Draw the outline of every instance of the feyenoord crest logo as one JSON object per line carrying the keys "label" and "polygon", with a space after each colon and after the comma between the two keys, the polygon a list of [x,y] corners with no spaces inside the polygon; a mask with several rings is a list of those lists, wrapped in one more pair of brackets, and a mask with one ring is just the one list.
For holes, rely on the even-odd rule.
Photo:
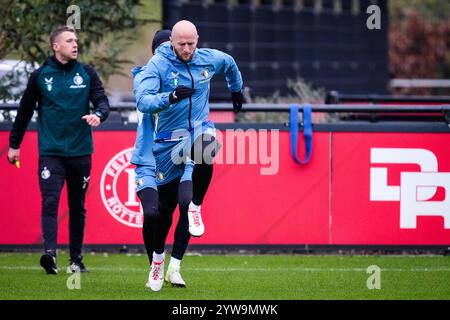
{"label": "feyenoord crest logo", "polygon": [[202,69],[200,73],[203,78],[200,82],[201,83],[209,82],[210,81],[212,76],[210,74],[207,68],[203,68],[205,69]]}
{"label": "feyenoord crest logo", "polygon": [[129,148],[122,151],[115,155],[107,164],[103,171],[101,179],[100,190],[103,203],[111,216],[119,222],[127,226],[138,228],[142,227],[143,221],[143,215],[141,210],[141,206],[136,194],[136,186],[134,166],[130,164],[133,148]]}
{"label": "feyenoord crest logo", "polygon": [[74,84],[70,86],[71,89],[84,88],[87,86],[83,84],[84,80],[82,76],[78,73],[77,72],[73,79],[73,82]]}
{"label": "feyenoord crest logo", "polygon": [[160,181],[162,182],[164,179],[165,178],[163,173],[161,171],[157,171],[156,174],[156,178]]}
{"label": "feyenoord crest logo", "polygon": [[44,167],[44,168],[41,173],[41,178],[45,180],[49,178],[51,176],[51,172],[46,168],[48,167]]}
{"label": "feyenoord crest logo", "polygon": [[74,84],[78,86],[82,84],[83,84],[83,79],[79,74],[78,72],[73,79]]}

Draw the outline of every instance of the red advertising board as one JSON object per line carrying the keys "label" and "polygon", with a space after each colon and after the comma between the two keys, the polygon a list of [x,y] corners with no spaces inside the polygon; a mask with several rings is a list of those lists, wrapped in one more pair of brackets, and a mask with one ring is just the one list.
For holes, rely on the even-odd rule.
{"label": "red advertising board", "polygon": [[[213,179],[202,209],[206,230],[204,237],[191,239],[191,244],[304,244],[435,245],[450,244],[450,177],[450,154],[445,150],[450,143],[449,134],[410,133],[314,132],[312,160],[306,165],[298,165],[290,158],[289,131],[249,130],[220,131],[218,137],[224,145],[216,159]],[[135,137],[134,131],[95,131],[95,149],[86,205],[88,211],[85,238],[85,244],[142,244],[140,205],[134,191],[134,172],[129,160]],[[37,157],[37,134],[33,131],[27,133],[21,148],[21,168],[17,169],[4,161],[0,163],[0,245],[29,244],[41,245],[40,214],[40,194],[38,186]],[[60,200],[58,239],[59,244],[68,244],[68,217],[66,188]],[[0,132],[2,153],[4,158],[8,147],[8,132]],[[173,242],[173,227],[168,238],[169,243]],[[176,211],[174,222],[179,217]],[[301,141],[298,149],[303,150]]]}
{"label": "red advertising board", "polygon": [[[447,149],[450,144],[450,134],[416,133],[334,133],[333,138],[333,182],[332,186],[333,198],[330,216],[332,220],[332,237],[329,243],[338,244],[394,244],[401,245],[408,244],[437,245],[450,243],[450,189],[445,190],[441,180],[449,187],[450,181],[450,154]],[[402,183],[401,178],[406,172],[418,176],[417,187]],[[419,172],[428,172],[432,180],[422,184]],[[419,198],[424,188],[430,188],[431,192],[422,199]],[[408,210],[405,206],[409,202],[419,210]],[[427,207],[431,207],[430,215],[426,215]],[[415,192],[408,192],[410,187],[415,188]],[[446,219],[447,229],[444,224]],[[422,209],[418,208],[421,203]]]}
{"label": "red advertising board", "polygon": [[[230,147],[234,140],[223,137],[221,153],[217,156],[213,179],[202,209],[206,230],[205,235],[198,239],[192,239],[191,244],[269,244],[324,243],[328,242],[328,201],[322,201],[322,195],[328,194],[329,158],[326,133],[315,135],[316,155],[307,166],[299,166],[292,162],[289,153],[289,137],[287,132],[276,132],[273,140],[280,150],[270,148],[272,135],[247,131],[229,133],[229,136],[248,137],[245,147],[246,159],[240,159],[236,151],[239,147],[237,141]],[[85,238],[86,244],[142,244],[140,208],[138,200],[134,193],[133,166],[129,164],[129,155],[134,142],[135,131],[97,131],[94,136],[95,146],[91,176],[86,205],[88,211]],[[2,178],[0,185],[1,203],[0,244],[41,244],[40,227],[40,195],[38,185],[36,132],[28,132],[21,147],[21,169],[16,169],[5,161],[1,164]],[[67,199],[64,188],[60,204],[58,238],[59,243],[68,244],[68,220]],[[264,138],[269,146],[268,152],[261,153],[262,148],[255,148],[255,141],[262,145]],[[3,150],[7,150],[7,132],[2,132]],[[170,244],[173,240],[172,230],[168,238]],[[267,175],[260,174],[265,171],[275,171]],[[273,160],[267,156],[274,152]]]}

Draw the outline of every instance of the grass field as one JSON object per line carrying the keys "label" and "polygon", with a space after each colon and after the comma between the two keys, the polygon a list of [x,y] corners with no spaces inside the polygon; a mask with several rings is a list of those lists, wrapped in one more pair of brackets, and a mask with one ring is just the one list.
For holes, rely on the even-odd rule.
{"label": "grass field", "polygon": [[[64,252],[58,255],[59,274],[55,276],[47,276],[39,264],[40,253],[0,253],[0,299],[127,299],[176,300],[180,299],[197,300],[242,300],[246,299],[259,300],[348,299],[450,299],[450,257],[438,256],[400,256],[324,255],[198,255],[186,256],[183,261],[182,274],[187,284],[187,288],[183,289],[166,286],[159,292],[152,292],[144,287],[148,274],[148,268],[145,255],[108,254],[100,253],[85,255],[85,264],[92,272],[81,275],[80,282],[81,288],[69,290],[65,284],[70,274],[64,273],[68,263],[68,256]],[[380,268],[380,289],[368,290],[367,281],[371,274],[367,273],[367,268],[373,264]]]}

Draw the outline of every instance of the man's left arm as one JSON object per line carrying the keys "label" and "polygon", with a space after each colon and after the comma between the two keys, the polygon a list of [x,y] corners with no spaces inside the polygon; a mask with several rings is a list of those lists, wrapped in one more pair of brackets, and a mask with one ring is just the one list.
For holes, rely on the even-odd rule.
{"label": "man's left arm", "polygon": [[232,56],[218,50],[214,50],[217,56],[216,62],[217,62],[216,68],[217,72],[222,74],[225,76],[228,86],[228,88],[231,93],[233,104],[233,108],[235,112],[239,112],[241,110],[244,100],[242,92],[242,87],[243,83],[241,74],[235,61]]}
{"label": "man's left arm", "polygon": [[216,65],[216,71],[221,74],[225,76],[228,86],[229,92],[236,92],[241,91],[243,82],[242,79],[241,74],[235,61],[233,57],[224,52],[218,50],[214,50]]}
{"label": "man's left arm", "polygon": [[91,79],[90,86],[89,98],[93,105],[94,109],[92,114],[83,116],[83,118],[87,121],[89,125],[94,126],[98,126],[100,123],[105,121],[109,115],[110,109],[109,101],[107,97],[102,83],[98,75],[93,67],[89,65],[84,65],[85,70],[89,75]]}

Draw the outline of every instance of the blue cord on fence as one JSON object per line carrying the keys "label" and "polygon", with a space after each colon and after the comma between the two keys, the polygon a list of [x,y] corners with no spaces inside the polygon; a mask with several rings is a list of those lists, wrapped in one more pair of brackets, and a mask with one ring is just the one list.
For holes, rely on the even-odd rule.
{"label": "blue cord on fence", "polygon": [[299,108],[299,104],[291,104],[290,109],[289,123],[290,129],[290,134],[291,154],[295,162],[299,164],[307,164],[310,160],[312,152],[312,106],[309,104],[303,104],[303,136],[305,144],[305,160],[298,160],[297,150],[298,140],[299,122],[298,118]]}

